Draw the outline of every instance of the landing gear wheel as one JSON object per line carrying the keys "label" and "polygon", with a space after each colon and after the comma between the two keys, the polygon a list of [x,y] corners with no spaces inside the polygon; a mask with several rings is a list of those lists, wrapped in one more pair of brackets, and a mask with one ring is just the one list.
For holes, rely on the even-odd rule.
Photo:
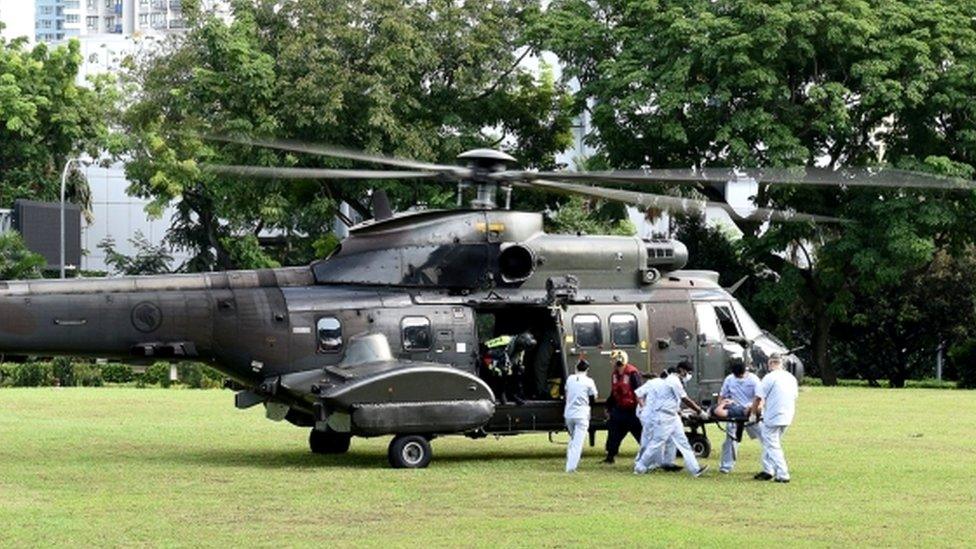
{"label": "landing gear wheel", "polygon": [[351,434],[339,432],[329,429],[323,431],[312,429],[309,436],[309,445],[312,452],[316,454],[341,454],[345,453],[349,450],[351,439]]}
{"label": "landing gear wheel", "polygon": [[689,433],[687,436],[689,443],[697,458],[704,459],[709,457],[711,450],[711,445],[709,439],[704,435],[696,433]]}
{"label": "landing gear wheel", "polygon": [[394,468],[423,468],[427,467],[431,460],[432,454],[432,450],[428,439],[423,436],[417,435],[399,435],[394,437],[389,446],[388,455],[389,464]]}

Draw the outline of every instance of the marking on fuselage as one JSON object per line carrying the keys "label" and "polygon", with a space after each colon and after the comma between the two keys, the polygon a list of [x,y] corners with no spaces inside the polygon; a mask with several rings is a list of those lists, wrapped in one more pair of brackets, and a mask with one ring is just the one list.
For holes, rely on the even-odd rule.
{"label": "marking on fuselage", "polygon": [[143,333],[150,333],[156,330],[161,326],[163,319],[163,314],[158,306],[150,302],[141,302],[132,309],[131,317],[131,321],[135,329]]}
{"label": "marking on fuselage", "polygon": [[313,333],[311,327],[293,327],[293,334],[301,335],[305,335]]}

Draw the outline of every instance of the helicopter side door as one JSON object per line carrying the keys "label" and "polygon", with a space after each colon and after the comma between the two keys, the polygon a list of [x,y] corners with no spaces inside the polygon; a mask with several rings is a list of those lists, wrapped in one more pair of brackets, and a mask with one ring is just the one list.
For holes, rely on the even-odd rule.
{"label": "helicopter side door", "polygon": [[589,376],[595,381],[601,402],[610,394],[610,378],[612,370],[609,354],[614,349],[620,349],[627,352],[630,362],[643,372],[650,371],[650,356],[647,337],[648,331],[646,315],[634,304],[614,305],[571,305],[560,311],[561,346],[567,374],[574,372],[576,363],[584,357],[590,364]]}

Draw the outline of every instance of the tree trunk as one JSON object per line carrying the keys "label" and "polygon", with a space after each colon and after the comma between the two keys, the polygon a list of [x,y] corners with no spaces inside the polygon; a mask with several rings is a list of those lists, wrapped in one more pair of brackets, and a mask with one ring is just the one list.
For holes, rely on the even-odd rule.
{"label": "tree trunk", "polygon": [[899,357],[895,365],[892,369],[889,378],[889,386],[892,388],[904,388],[906,381],[908,369],[907,358],[901,353],[899,353]]}
{"label": "tree trunk", "polygon": [[815,313],[815,322],[812,340],[813,352],[814,360],[819,369],[822,381],[825,386],[832,386],[837,385],[837,376],[836,371],[830,361],[829,350],[829,332],[832,324],[832,320],[826,311],[820,310]]}

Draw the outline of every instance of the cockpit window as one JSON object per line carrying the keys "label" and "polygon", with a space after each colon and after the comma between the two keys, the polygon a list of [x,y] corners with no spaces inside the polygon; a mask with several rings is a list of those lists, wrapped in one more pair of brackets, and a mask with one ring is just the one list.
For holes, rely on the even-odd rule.
{"label": "cockpit window", "polygon": [[318,320],[317,324],[318,350],[323,353],[335,353],[341,351],[343,343],[341,323],[336,317],[323,317]]}
{"label": "cockpit window", "polygon": [[705,342],[721,342],[723,337],[713,304],[709,302],[700,302],[695,304],[698,327],[698,332]]}
{"label": "cockpit window", "polygon": [[715,309],[717,318],[723,332],[726,337],[741,337],[730,306],[726,304],[716,304]]}
{"label": "cockpit window", "polygon": [[743,335],[750,340],[755,340],[763,334],[762,330],[758,325],[751,317],[744,307],[737,300],[733,300],[732,303],[735,313],[743,332]]}

